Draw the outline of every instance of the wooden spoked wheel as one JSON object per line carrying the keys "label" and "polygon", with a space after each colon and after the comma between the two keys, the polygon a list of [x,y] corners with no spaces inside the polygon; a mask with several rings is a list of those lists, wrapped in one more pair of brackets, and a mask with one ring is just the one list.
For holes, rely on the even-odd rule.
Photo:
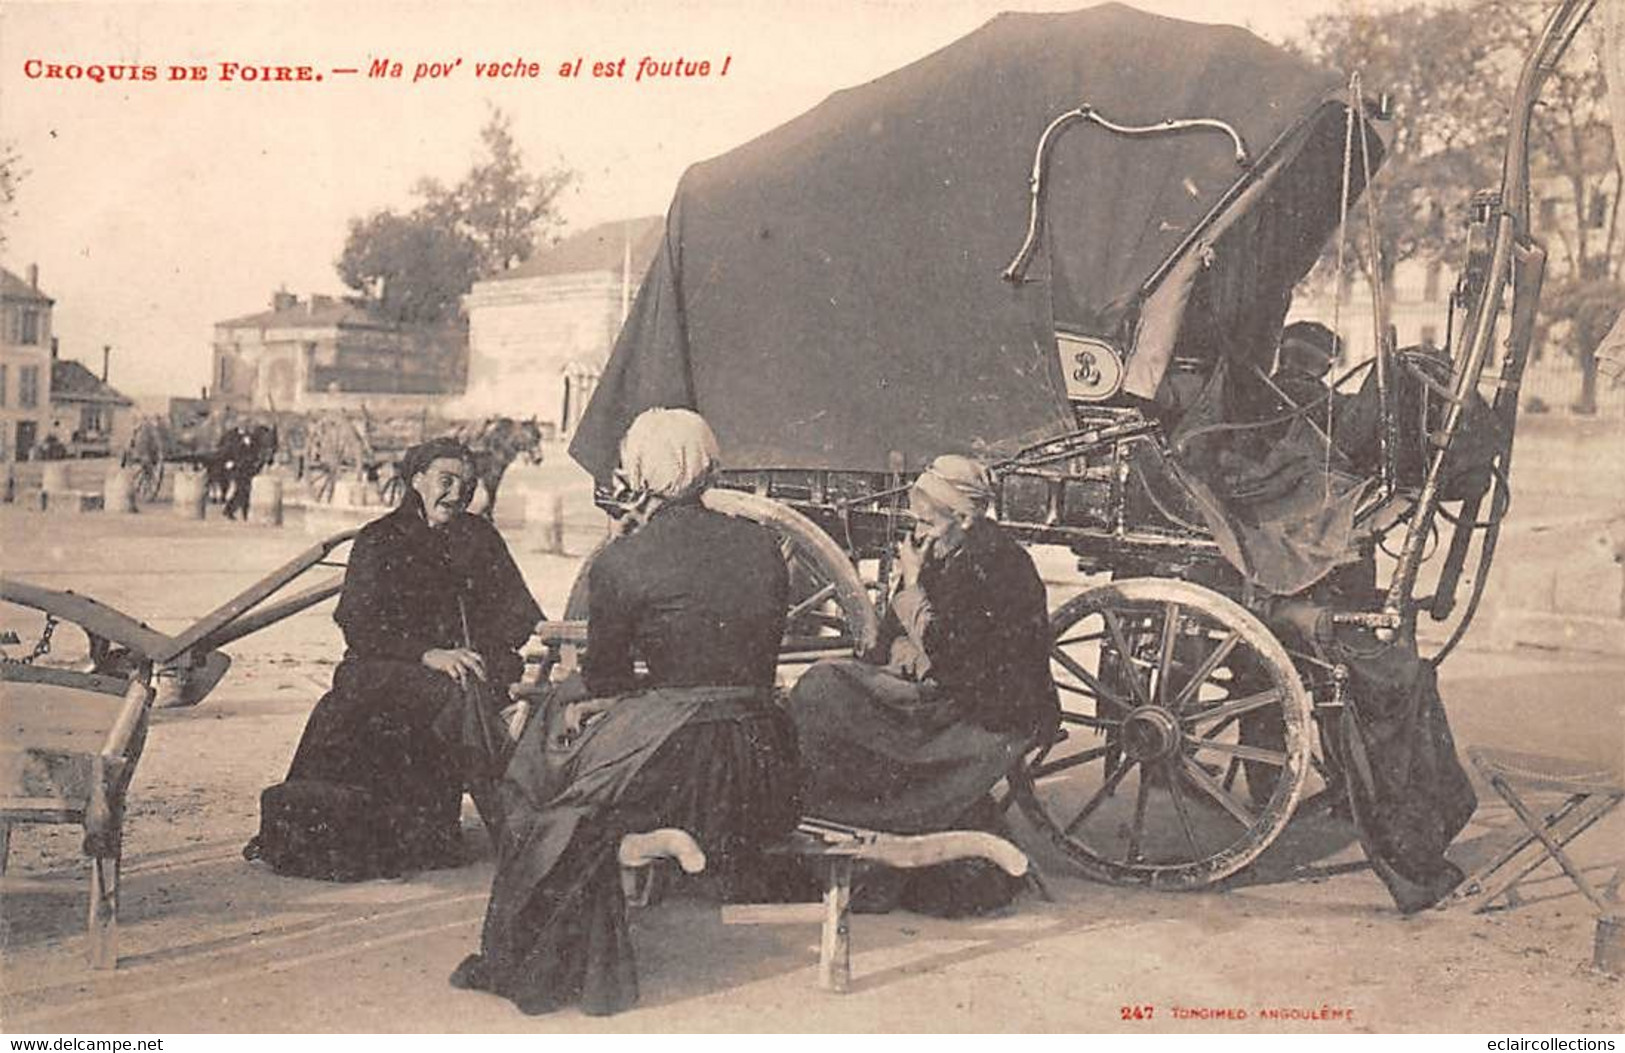
{"label": "wooden spoked wheel", "polygon": [[[714,489],[706,491],[703,503],[712,510],[756,522],[774,531],[791,575],[786,630],[780,653],[782,662],[804,664],[826,656],[866,654],[874,648],[879,635],[879,618],[858,572],[839,545],[802,514],[770,498],[746,492]],[[587,619],[589,608],[588,572],[602,545],[584,560],[566,603],[565,619]]]}
{"label": "wooden spoked wheel", "polygon": [[1202,888],[1235,873],[1253,861],[1281,832],[1298,802],[1310,762],[1311,702],[1286,650],[1261,621],[1229,598],[1202,586],[1175,579],[1130,579],[1088,589],[1052,614],[1052,668],[1063,711],[1060,736],[1034,751],[1011,779],[1016,800],[1028,818],[1086,873],[1103,881],[1171,889]]}
{"label": "wooden spoked wheel", "polygon": [[386,475],[381,472],[381,478],[378,485],[381,499],[385,506],[393,508],[399,506],[407,489],[407,483],[400,471],[398,463],[393,463],[385,466]]}
{"label": "wooden spoked wheel", "polygon": [[164,462],[160,460],[152,462],[138,462],[132,484],[136,499],[150,504],[158,499],[161,490],[164,472]]}
{"label": "wooden spoked wheel", "polygon": [[824,656],[866,654],[875,647],[879,634],[879,619],[866,588],[851,560],[835,541],[804,515],[773,499],[752,493],[713,488],[705,492],[704,502],[707,508],[756,522],[775,531],[790,573],[790,592],[785,637],[780,649],[781,661],[805,663]]}
{"label": "wooden spoked wheel", "polygon": [[324,504],[332,503],[335,495],[338,477],[337,467],[326,462],[316,461],[307,464],[305,478],[309,494],[312,500]]}

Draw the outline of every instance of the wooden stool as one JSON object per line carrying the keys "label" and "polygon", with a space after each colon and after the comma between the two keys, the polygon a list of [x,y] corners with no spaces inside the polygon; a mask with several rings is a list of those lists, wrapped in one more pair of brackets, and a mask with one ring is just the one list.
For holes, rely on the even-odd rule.
{"label": "wooden stool", "polygon": [[[1473,747],[1468,749],[1468,759],[1517,816],[1528,833],[1468,878],[1454,896],[1458,899],[1481,894],[1482,900],[1474,912],[1485,911],[1504,895],[1509,906],[1517,904],[1516,886],[1549,858],[1554,859],[1576,886],[1602,913],[1612,909],[1563,848],[1616,808],[1625,798],[1625,781],[1618,770],[1586,762],[1521,752]],[[1568,795],[1565,803],[1542,819],[1537,817],[1519,796],[1514,787],[1527,791],[1551,791]]]}
{"label": "wooden stool", "polygon": [[806,818],[786,842],[768,849],[770,853],[820,860],[825,866],[826,881],[822,904],[746,905],[724,907],[724,923],[749,923],[806,921],[818,916],[822,921],[819,966],[819,987],[842,994],[850,987],[850,903],[854,864],[867,861],[896,868],[910,869],[969,859],[983,859],[998,866],[1014,878],[1027,874],[1030,866],[1024,852],[1002,837],[980,831],[953,831],[916,835],[891,834]]}

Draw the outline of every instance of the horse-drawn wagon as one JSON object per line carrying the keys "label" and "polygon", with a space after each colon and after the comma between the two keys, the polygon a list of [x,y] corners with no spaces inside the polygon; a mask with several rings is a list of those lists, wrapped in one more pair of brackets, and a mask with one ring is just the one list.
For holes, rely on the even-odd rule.
{"label": "horse-drawn wagon", "polygon": [[399,460],[409,446],[439,434],[455,434],[476,453],[478,482],[484,495],[478,508],[488,514],[493,509],[503,475],[515,459],[540,460],[543,433],[536,421],[493,416],[477,422],[449,422],[423,414],[389,417],[374,416],[363,407],[359,415],[335,411],[315,416],[304,423],[298,451],[300,472],[314,501],[333,503],[340,482],[347,480],[367,491],[368,498],[390,508],[399,503],[408,482],[398,473]]}
{"label": "horse-drawn wagon", "polygon": [[278,446],[277,424],[254,419],[252,414],[239,412],[236,407],[202,398],[171,398],[167,415],[148,414],[139,419],[121,456],[121,465],[134,473],[133,490],[139,500],[154,501],[159,496],[166,473],[178,466],[207,473],[209,486],[220,500],[224,500],[227,481],[227,463],[245,455],[257,472],[271,463]]}
{"label": "horse-drawn wagon", "polygon": [[[1358,211],[1361,193],[1384,158],[1386,107],[1359,87],[1237,30],[1158,19],[1113,4],[1065,15],[1008,15],[912,66],[834,97],[791,123],[686,173],[669,213],[666,236],[572,446],[613,512],[616,442],[630,420],[648,406],[691,406],[713,423],[728,462],[719,503],[775,525],[798,574],[786,657],[870,647],[897,543],[912,527],[901,497],[922,466],[940,452],[974,453],[994,466],[999,522],[1026,543],[1067,548],[1086,578],[1053,613],[1053,672],[1064,706],[1062,726],[1009,774],[1009,800],[1091,877],[1163,888],[1201,888],[1244,869],[1282,832],[1315,777],[1367,815],[1387,807],[1363,750],[1375,706],[1352,703],[1387,675],[1414,682],[1432,671],[1415,649],[1418,617],[1456,618],[1444,656],[1470,621],[1509,499],[1506,483],[1517,400],[1545,259],[1529,228],[1526,136],[1537,90],[1591,5],[1560,3],[1525,71],[1512,112],[1503,185],[1475,201],[1470,256],[1452,304],[1449,350],[1397,349],[1389,338],[1317,398],[1290,397],[1272,371],[1296,288]],[[1507,337],[1489,403],[1478,394],[1495,339]],[[1456,603],[1475,544],[1479,559],[1464,609]],[[1423,562],[1434,554],[1429,596],[1417,595]],[[579,587],[567,617],[585,615]]]}

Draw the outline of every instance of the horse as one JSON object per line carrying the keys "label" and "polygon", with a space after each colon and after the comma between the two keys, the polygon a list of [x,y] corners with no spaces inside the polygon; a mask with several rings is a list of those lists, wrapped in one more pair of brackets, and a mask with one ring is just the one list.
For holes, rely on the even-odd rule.
{"label": "horse", "polygon": [[454,436],[467,445],[474,454],[476,479],[486,494],[486,501],[478,513],[489,519],[494,519],[494,510],[501,480],[513,461],[523,455],[530,464],[541,463],[542,430],[534,417],[520,422],[508,417],[492,417],[477,425],[468,425],[453,432]]}

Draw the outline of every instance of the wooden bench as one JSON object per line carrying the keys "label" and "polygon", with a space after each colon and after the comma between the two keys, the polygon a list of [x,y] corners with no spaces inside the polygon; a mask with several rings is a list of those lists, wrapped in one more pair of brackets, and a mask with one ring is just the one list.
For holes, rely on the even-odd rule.
{"label": "wooden bench", "polygon": [[125,796],[144,745],[153,695],[150,664],[145,664],[126,681],[86,673],[79,688],[62,685],[63,670],[53,670],[52,683],[29,676],[30,666],[7,664],[0,704],[0,873],[4,873],[12,825],[20,823],[78,823],[84,827],[83,849],[91,862],[88,920],[89,962],[94,969],[113,969],[117,961],[117,914]]}
{"label": "wooden bench", "polygon": [[[1015,845],[996,835],[975,831],[952,831],[915,835],[885,833],[808,818],[786,840],[767,849],[769,854],[788,855],[819,862],[824,867],[825,883],[822,903],[728,905],[723,907],[724,924],[749,924],[821,921],[819,987],[839,994],[850,987],[850,922],[852,881],[856,863],[867,863],[909,869],[980,858],[998,866],[1014,878],[1029,873],[1028,857]],[[692,838],[682,830],[662,830],[623,839],[619,858],[623,871],[623,883],[634,906],[648,883],[635,873],[663,859],[676,860],[689,874],[704,869],[704,854]]]}

